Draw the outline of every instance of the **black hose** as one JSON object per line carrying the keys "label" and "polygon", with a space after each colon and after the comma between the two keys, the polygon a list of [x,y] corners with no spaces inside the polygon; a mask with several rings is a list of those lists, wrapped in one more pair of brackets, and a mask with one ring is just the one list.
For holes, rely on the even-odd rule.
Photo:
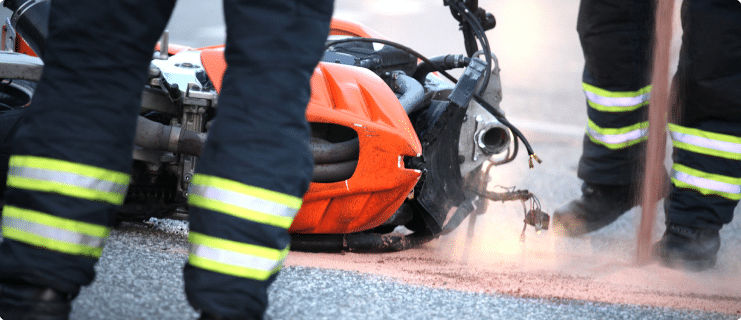
{"label": "black hose", "polygon": [[419,234],[415,232],[409,235],[391,234],[362,233],[344,234],[291,234],[291,250],[307,252],[342,252],[346,251],[364,253],[376,253],[400,251],[412,248],[435,239],[437,235],[422,233]]}
{"label": "black hose", "polygon": [[436,56],[429,59],[430,63],[424,62],[424,61],[419,64],[416,71],[412,77],[420,83],[425,83],[425,77],[431,72],[438,71],[439,69],[448,70],[467,66],[470,62],[470,58],[460,55],[443,55],[439,56]]}
{"label": "black hose", "polygon": [[412,78],[403,74],[403,72],[400,72],[393,75],[392,90],[396,93],[401,94],[398,99],[406,113],[408,115],[415,111],[424,103],[424,89],[422,85],[423,82],[419,82]]}
{"label": "black hose", "polygon": [[346,180],[352,177],[358,164],[358,160],[345,161],[345,162],[325,164],[315,164],[311,182],[328,183]]}
{"label": "black hose", "polygon": [[334,252],[332,253],[347,251],[344,240],[345,234],[291,234],[291,241],[290,246],[292,251],[311,252]]}
{"label": "black hose", "polygon": [[312,137],[311,140],[311,150],[315,164],[322,164],[344,162],[351,160],[357,160],[359,157],[359,137],[345,142],[333,143],[320,138]]}
{"label": "black hose", "polygon": [[177,153],[180,153],[190,155],[201,155],[205,144],[205,135],[189,130],[182,130],[177,147]]}
{"label": "black hose", "polygon": [[136,145],[146,149],[151,149],[196,156],[200,156],[206,141],[206,134],[162,124],[139,115],[136,129],[135,140]]}

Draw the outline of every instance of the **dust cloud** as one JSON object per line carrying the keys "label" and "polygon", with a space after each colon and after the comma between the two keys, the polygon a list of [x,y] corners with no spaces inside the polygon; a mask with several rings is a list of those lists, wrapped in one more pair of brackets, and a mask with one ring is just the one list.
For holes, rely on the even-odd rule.
{"label": "dust cloud", "polygon": [[[385,276],[410,284],[467,291],[549,299],[571,299],[621,304],[643,305],[735,314],[741,313],[741,261],[736,253],[741,251],[739,243],[724,243],[717,266],[711,270],[697,273],[679,271],[663,267],[657,262],[642,266],[635,264],[635,230],[640,218],[640,211],[636,208],[628,212],[616,222],[597,232],[578,238],[561,237],[548,230],[538,233],[530,226],[526,229],[525,242],[520,241],[524,215],[522,207],[519,203],[491,203],[486,214],[478,216],[470,245],[466,246],[469,223],[468,218],[452,233],[414,249],[385,254],[324,254],[291,252],[285,264],[348,270]],[[662,230],[655,230],[653,238],[658,239]],[[656,225],[664,226],[660,218]]]}

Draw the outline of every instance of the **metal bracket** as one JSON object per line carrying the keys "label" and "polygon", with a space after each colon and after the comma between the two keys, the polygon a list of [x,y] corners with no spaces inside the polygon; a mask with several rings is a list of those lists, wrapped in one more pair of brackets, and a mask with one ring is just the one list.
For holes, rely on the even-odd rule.
{"label": "metal bracket", "polygon": [[0,79],[18,79],[34,81],[39,81],[43,68],[43,63],[40,58],[28,56],[23,54],[12,52],[0,52],[0,61],[3,61],[0,65]]}
{"label": "metal bracket", "polygon": [[155,59],[166,60],[169,58],[169,31],[165,30],[162,35],[162,39],[160,42],[160,47],[159,56],[155,55]]}
{"label": "metal bracket", "polygon": [[15,52],[15,42],[16,32],[14,27],[9,18],[6,18],[5,26],[3,34],[2,45],[2,50],[6,51]]}

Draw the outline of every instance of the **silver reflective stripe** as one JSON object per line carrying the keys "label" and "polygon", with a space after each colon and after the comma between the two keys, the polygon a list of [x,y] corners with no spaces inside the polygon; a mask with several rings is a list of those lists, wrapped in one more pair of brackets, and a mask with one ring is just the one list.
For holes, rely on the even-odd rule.
{"label": "silver reflective stripe", "polygon": [[589,100],[600,105],[610,107],[631,107],[642,103],[650,99],[650,93],[646,93],[635,97],[607,97],[601,96],[595,93],[585,90],[584,92]]}
{"label": "silver reflective stripe", "polygon": [[699,177],[675,170],[673,172],[673,177],[678,180],[691,185],[704,189],[733,194],[741,194],[741,186],[717,181],[709,179]]}
{"label": "silver reflective stripe", "polygon": [[82,188],[119,194],[125,194],[127,189],[127,185],[99,179],[83,175],[67,172],[28,167],[9,166],[9,175],[18,177],[59,183]]}
{"label": "silver reflective stripe", "polygon": [[741,154],[741,144],[711,139],[703,137],[682,133],[674,131],[670,131],[673,140],[692,145],[704,148],[717,150],[732,153]]}
{"label": "silver reflective stripe", "polygon": [[202,245],[194,244],[190,243],[189,246],[190,253],[196,256],[221,263],[244,268],[260,270],[270,272],[274,270],[280,266],[281,262],[262,257],[231,251],[219,249]]}
{"label": "silver reflective stripe", "polygon": [[23,231],[42,237],[68,243],[87,246],[97,248],[102,248],[105,242],[104,238],[83,234],[67,230],[36,223],[28,221],[7,216],[2,217],[2,226],[17,229]]}
{"label": "silver reflective stripe", "polygon": [[298,210],[267,200],[241,193],[203,185],[191,185],[192,194],[198,195],[208,199],[216,200],[227,204],[262,213],[269,215],[284,217],[292,219],[296,214]]}
{"label": "silver reflective stripe", "polygon": [[600,133],[590,127],[587,127],[587,131],[589,135],[595,139],[600,141],[606,144],[622,144],[641,139],[647,134],[649,128],[642,128],[633,130],[626,133],[609,135]]}

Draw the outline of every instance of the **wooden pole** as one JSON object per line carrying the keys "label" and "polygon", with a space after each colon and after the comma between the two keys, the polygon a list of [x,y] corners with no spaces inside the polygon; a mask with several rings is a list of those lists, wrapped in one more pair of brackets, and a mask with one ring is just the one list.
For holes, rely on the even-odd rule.
{"label": "wooden pole", "polygon": [[656,206],[662,188],[666,141],[666,133],[667,117],[669,109],[669,68],[674,0],[657,0],[653,59],[651,100],[649,110],[649,128],[646,152],[646,162],[643,189],[641,222],[638,230],[636,258],[638,264],[642,265],[651,261],[652,231],[654,227]]}

